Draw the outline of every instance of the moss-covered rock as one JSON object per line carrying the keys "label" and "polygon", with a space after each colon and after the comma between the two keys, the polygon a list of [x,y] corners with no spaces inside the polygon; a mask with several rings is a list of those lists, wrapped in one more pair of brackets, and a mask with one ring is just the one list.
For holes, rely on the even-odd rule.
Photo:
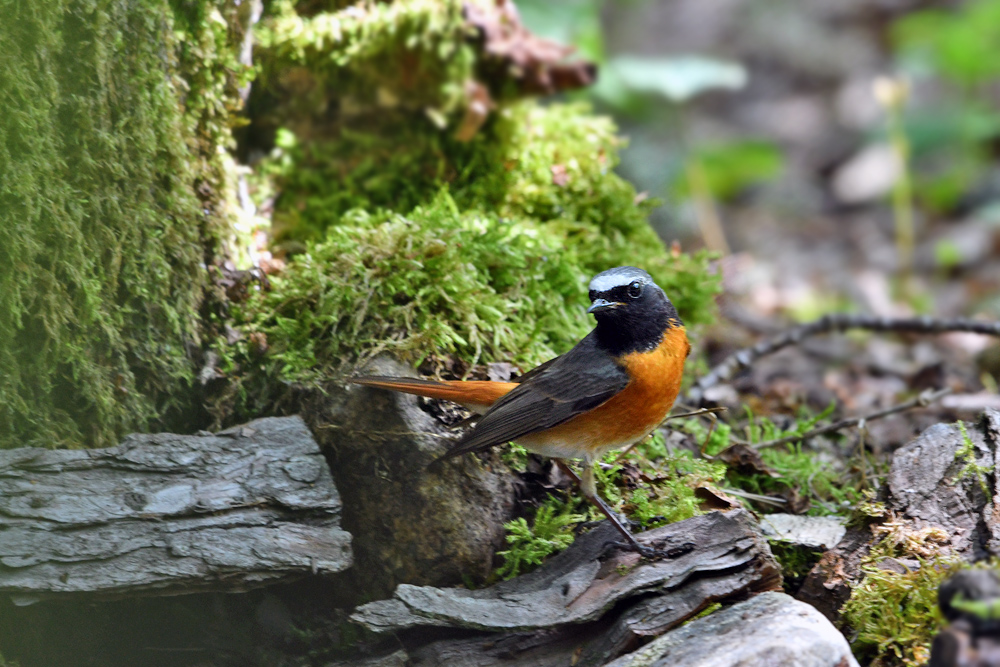
{"label": "moss-covered rock", "polygon": [[[399,583],[430,584],[482,583],[492,569],[494,552],[503,542],[504,522],[510,519],[515,505],[516,478],[497,454],[432,464],[435,458],[445,454],[455,435],[421,408],[417,398],[354,386],[345,390],[330,387],[324,396],[315,392],[304,413],[329,457],[337,488],[344,498],[343,525],[353,536],[354,567],[344,576],[346,589],[366,600],[390,595]],[[387,359],[375,359],[367,371],[395,375],[408,374],[406,367]]]}
{"label": "moss-covered rock", "polygon": [[191,351],[201,345],[198,311],[206,279],[204,264],[227,234],[218,150],[229,138],[229,112],[235,103],[235,33],[212,0],[143,0],[129,4],[94,0],[66,0],[41,3],[4,2],[0,38],[0,219],[0,446],[97,446],[115,443],[120,434],[166,422],[183,422],[190,416],[191,398],[187,390],[195,372]]}
{"label": "moss-covered rock", "polygon": [[[255,294],[236,317],[247,336],[221,351],[222,369],[233,381],[220,415],[247,417],[266,412],[289,382],[310,382],[347,372],[354,364],[384,350],[412,362],[440,352],[469,363],[508,360],[526,368],[566,351],[593,325],[583,310],[589,277],[615,265],[636,265],[647,269],[667,292],[688,324],[709,322],[718,280],[708,269],[708,256],[669,251],[648,224],[649,202],[614,171],[623,142],[613,122],[580,103],[541,104],[518,97],[517,68],[503,68],[482,24],[510,25],[513,14],[481,15],[475,25],[459,0],[400,0],[390,3],[300,13],[292,2],[273,2],[260,27],[263,64],[252,107],[251,148],[267,147],[273,133],[273,151],[255,167],[259,195],[273,198],[274,249],[294,255],[288,269],[273,281],[271,293]],[[486,100],[492,112],[472,136],[466,130],[469,111]],[[531,37],[512,32],[525,52],[537,48]]]}

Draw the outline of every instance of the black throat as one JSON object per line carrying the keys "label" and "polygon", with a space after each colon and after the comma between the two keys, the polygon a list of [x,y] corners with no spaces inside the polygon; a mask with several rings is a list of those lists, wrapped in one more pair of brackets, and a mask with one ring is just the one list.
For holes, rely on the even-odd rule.
{"label": "black throat", "polygon": [[674,307],[669,302],[653,310],[645,309],[640,313],[630,313],[626,309],[608,314],[611,316],[598,318],[595,331],[599,346],[613,356],[618,357],[637,352],[648,352],[657,348],[663,340],[664,336],[669,329],[683,325]]}

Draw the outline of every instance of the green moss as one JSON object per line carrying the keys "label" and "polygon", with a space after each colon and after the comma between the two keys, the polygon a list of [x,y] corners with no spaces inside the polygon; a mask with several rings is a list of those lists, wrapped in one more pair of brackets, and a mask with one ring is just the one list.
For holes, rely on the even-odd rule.
{"label": "green moss", "polygon": [[345,131],[334,140],[300,144],[289,131],[281,133],[279,151],[263,168],[273,174],[282,193],[274,216],[279,238],[316,239],[333,226],[355,224],[350,209],[389,209],[406,215],[414,206],[430,204],[446,187],[458,210],[545,224],[551,235],[574,252],[582,273],[594,274],[616,265],[631,264],[647,269],[670,296],[688,325],[710,322],[718,280],[707,272],[707,253],[670,255],[647,222],[650,204],[640,200],[633,186],[613,172],[623,143],[610,119],[592,115],[586,104],[540,106],[530,101],[509,106],[478,136],[469,143],[459,142],[433,128],[406,125],[376,132]]}
{"label": "green moss", "polygon": [[501,458],[505,465],[517,472],[522,473],[527,470],[528,456],[528,451],[522,446],[515,443],[510,443],[501,454]]}
{"label": "green moss", "polygon": [[761,455],[766,466],[774,471],[775,475],[729,473],[728,480],[735,486],[751,493],[765,494],[780,493],[789,489],[808,497],[811,503],[807,514],[815,515],[846,514],[861,498],[860,487],[845,482],[844,471],[831,469],[830,461],[823,459],[818,453],[804,449],[800,443],[796,443],[762,450]]}
{"label": "green moss", "polygon": [[351,223],[331,227],[325,241],[311,246],[275,284],[273,291],[251,302],[249,312],[255,313],[254,328],[266,333],[272,349],[269,359],[284,376],[302,379],[337,370],[340,364],[386,350],[414,360],[433,352],[446,352],[474,361],[511,360],[527,366],[544,360],[572,346],[589,328],[584,308],[587,274],[582,270],[571,251],[559,250],[564,238],[526,220],[514,221],[473,213],[459,213],[450,197],[444,193],[428,207],[414,209],[409,215],[353,213]]}
{"label": "green moss", "polygon": [[[607,455],[602,463],[595,467],[598,491],[614,511],[625,514],[645,528],[654,528],[703,514],[702,504],[696,493],[697,487],[717,485],[725,476],[725,465],[697,458],[687,451],[668,451],[663,447],[661,438],[655,436],[633,448],[624,458],[614,452]],[[588,507],[589,519],[600,520],[603,516],[596,507]],[[640,487],[634,481],[638,477],[645,481]]]}
{"label": "green moss", "polygon": [[194,364],[187,349],[199,346],[198,310],[204,282],[205,238],[221,235],[222,223],[208,204],[217,198],[210,191],[196,197],[196,187],[215,162],[222,134],[195,137],[191,132],[226,120],[208,100],[224,93],[195,86],[185,95],[189,75],[219,69],[205,64],[222,45],[208,44],[189,54],[180,45],[204,32],[194,23],[175,31],[175,17],[189,9],[209,16],[214,3],[149,0],[126,4],[97,0],[23,3],[2,1],[4,20],[0,30],[0,142],[0,446],[97,446],[113,444],[121,434],[155,424],[176,423],[189,415]]}
{"label": "green moss", "polygon": [[[948,543],[948,533],[940,527],[928,527],[918,530],[906,521],[895,520],[873,527],[874,534],[883,536],[861,562],[862,580],[853,588],[851,597],[842,609],[844,623],[856,633],[854,647],[859,659],[867,658],[874,667],[905,666],[909,667],[926,664],[934,636],[946,623],[938,606],[938,589],[944,581],[963,569],[996,569],[996,558],[969,564],[953,554],[942,553],[942,546]],[[888,557],[915,559],[920,566],[901,572],[879,567]],[[877,515],[879,508],[873,506],[868,514]]]}
{"label": "green moss", "polygon": [[[609,454],[603,463],[594,467],[599,494],[615,512],[623,513],[646,528],[653,528],[703,514],[701,503],[694,492],[699,486],[716,484],[724,477],[725,469],[723,465],[695,458],[688,452],[668,453],[663,446],[661,437],[636,446],[624,460],[617,460],[615,454]],[[577,527],[587,521],[600,521],[606,517],[573,488],[571,496],[551,495],[540,506],[530,527],[524,517],[506,524],[509,549],[498,553],[506,560],[491,578],[509,578],[532,569],[549,556],[572,545]],[[627,481],[639,473],[651,481],[638,489]]]}
{"label": "green moss", "polygon": [[250,85],[257,70],[240,62],[239,55],[246,30],[251,23],[252,2],[233,3],[216,0],[168,0],[171,9],[173,46],[177,57],[177,72],[173,80],[181,105],[184,130],[195,178],[190,184],[199,200],[202,214],[198,220],[205,257],[237,256],[246,249],[247,240],[239,237],[241,208],[236,199],[235,162],[227,151],[235,148],[232,131],[248,122],[239,115],[243,106],[240,89]]}
{"label": "green moss", "polygon": [[692,435],[703,453],[708,456],[714,456],[731,445],[731,439],[733,427],[726,423],[721,421],[716,422],[712,430],[698,419],[686,419],[679,424],[679,429]]}
{"label": "green moss", "polygon": [[964,422],[958,421],[957,426],[963,438],[963,444],[956,450],[955,458],[964,464],[955,481],[969,477],[974,478],[987,498],[991,497],[991,492],[988,482],[988,476],[992,474],[993,470],[992,466],[987,464],[978,464],[977,459],[977,451],[975,445],[968,434]]}
{"label": "green moss", "polygon": [[504,564],[493,574],[493,578],[510,579],[540,564],[549,556],[565,549],[574,541],[573,527],[585,520],[585,516],[572,513],[574,502],[564,502],[552,497],[538,508],[530,528],[524,518],[519,518],[504,525],[507,531],[505,539],[509,546],[507,550],[497,553],[504,558]]}
{"label": "green moss", "polygon": [[706,617],[714,613],[723,607],[722,602],[713,602],[699,612],[683,622],[677,627],[681,627],[695,620]]}
{"label": "green moss", "polygon": [[696,458],[690,452],[684,451],[660,453],[654,438],[652,443],[637,446],[629,456],[629,461],[638,468],[643,477],[650,479],[649,483],[635,489],[629,489],[627,485],[620,484],[622,498],[620,505],[629,517],[637,521],[646,528],[652,528],[683,520],[703,513],[702,503],[695,493],[699,486],[715,486],[725,478],[725,465]]}
{"label": "green moss", "polygon": [[819,561],[823,553],[823,549],[814,549],[777,539],[770,539],[769,543],[772,554],[781,567],[783,587],[787,593],[794,595],[797,591],[814,565]]}
{"label": "green moss", "polygon": [[[731,469],[726,475],[726,481],[734,487],[754,494],[767,495],[784,495],[790,492],[808,497],[811,505],[806,512],[811,515],[846,514],[862,500],[861,479],[854,483],[845,483],[844,471],[832,468],[830,463],[817,452],[804,447],[799,442],[759,449],[761,460],[769,472],[745,472]],[[814,415],[804,409],[788,428],[780,428],[770,419],[753,415],[748,409],[748,422],[745,428],[749,442],[756,443],[806,433],[831,414],[832,406]],[[697,420],[686,420],[681,427],[703,445],[706,455],[714,456],[731,445],[732,427],[721,422],[710,435],[706,426]]]}
{"label": "green moss", "polygon": [[[326,202],[307,198],[297,205],[287,191],[283,210],[314,221],[304,227],[325,230],[322,240],[310,241],[269,293],[255,296],[238,317],[247,330],[265,334],[271,349],[262,365],[252,359],[246,341],[222,352],[234,377],[247,368],[267,387],[279,389],[285,381],[309,381],[343,372],[347,366],[381,351],[390,351],[412,362],[441,351],[469,361],[512,361],[526,368],[566,351],[593,326],[584,311],[587,281],[600,270],[630,262],[646,268],[668,292],[685,321],[695,324],[709,320],[718,279],[707,271],[708,255],[669,255],[646,223],[644,209],[634,204],[634,189],[610,173],[586,172],[589,191],[607,191],[583,202],[592,208],[569,208],[576,197],[561,193],[568,212],[583,219],[540,220],[532,215],[553,203],[540,194],[542,183],[532,184],[529,173],[512,169],[516,177],[510,191],[501,190],[494,205],[469,206],[473,185],[455,194],[444,185],[426,202],[401,215],[379,207],[373,212],[356,208],[341,214],[334,202],[329,219],[322,217]],[[266,400],[267,390],[241,387],[239,404]],[[287,173],[321,182],[315,173],[292,166]],[[543,140],[525,135],[523,149]],[[558,111],[534,109],[547,119]],[[561,110],[561,114],[583,114],[582,109]],[[485,186],[470,177],[475,189]],[[574,147],[581,152],[592,144]]]}
{"label": "green moss", "polygon": [[961,568],[960,563],[948,558],[921,559],[919,568],[901,574],[891,570],[879,569],[878,562],[885,554],[867,559],[862,568],[864,579],[853,591],[850,599],[843,608],[843,621],[858,633],[854,645],[860,653],[870,655],[874,666],[905,665],[909,667],[926,664],[932,639],[943,625],[943,618],[937,604],[937,590],[941,583]]}
{"label": "green moss", "polygon": [[[266,411],[270,400],[287,382],[310,382],[342,372],[373,354],[386,350],[412,362],[441,351],[470,362],[507,360],[526,368],[566,351],[593,326],[584,313],[587,280],[593,275],[615,265],[632,264],[646,268],[671,297],[688,325],[710,321],[719,279],[708,271],[709,255],[669,254],[648,224],[649,205],[614,170],[622,143],[612,122],[581,105],[541,106],[532,101],[519,101],[493,76],[497,69],[463,19],[460,1],[402,0],[307,15],[289,1],[272,4],[259,32],[263,59],[255,124],[259,135],[274,131],[276,148],[257,166],[256,185],[261,196],[276,193],[273,234],[278,247],[296,252],[290,266],[269,295],[257,295],[237,316],[246,332],[266,335],[270,350],[263,359],[254,358],[248,341],[221,350],[226,372],[235,379],[236,413],[246,416]],[[490,93],[497,107],[473,139],[461,142],[454,134],[466,113],[471,80],[492,81]]]}
{"label": "green moss", "polygon": [[[588,116],[581,107],[542,108],[526,104],[511,111],[510,124],[521,128],[503,144],[511,160],[480,157],[479,174],[473,163],[464,181],[449,185],[433,180],[398,192],[403,207],[423,198],[423,203],[401,214],[385,209],[400,171],[367,163],[340,180],[344,188],[328,187],[335,173],[308,169],[295,159],[279,158],[283,193],[280,211],[289,227],[324,237],[309,242],[271,294],[253,301],[243,315],[244,322],[267,335],[280,376],[299,380],[386,349],[413,359],[442,350],[471,361],[512,360],[528,366],[564,352],[592,326],[584,312],[586,283],[592,275],[611,266],[632,263],[646,268],[667,292],[689,325],[709,321],[718,279],[707,271],[708,255],[670,255],[648,225],[631,186],[610,172],[616,140],[610,122]],[[352,190],[369,170],[385,173],[376,189],[357,199]],[[564,186],[553,185],[551,168],[559,158],[569,165],[570,181]],[[360,203],[374,211],[343,207]],[[488,174],[486,162],[501,166]],[[433,181],[439,189],[425,193]],[[335,160],[324,161],[335,172]]]}
{"label": "green moss", "polygon": [[472,49],[466,42],[471,35],[462,16],[462,3],[452,0],[399,0],[389,3],[357,4],[336,12],[321,12],[309,17],[298,14],[290,0],[278,0],[269,6],[269,14],[257,30],[256,39],[264,54],[263,86],[274,88],[296,88],[300,98],[292,103],[300,106],[295,112],[302,115],[305,105],[313,104],[316,112],[325,111],[330,95],[335,96],[338,111],[349,116],[367,107],[417,111],[433,118],[451,113],[464,102],[464,82],[471,77],[474,60]]}

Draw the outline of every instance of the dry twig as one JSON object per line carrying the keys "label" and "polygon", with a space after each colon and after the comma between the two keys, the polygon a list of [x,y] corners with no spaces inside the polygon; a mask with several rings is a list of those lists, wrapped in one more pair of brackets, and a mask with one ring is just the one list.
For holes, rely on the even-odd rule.
{"label": "dry twig", "polygon": [[801,343],[804,339],[818,334],[856,329],[879,331],[916,333],[941,333],[955,331],[968,332],[1000,337],[1000,322],[987,322],[962,318],[950,319],[936,319],[928,317],[896,318],[847,314],[830,314],[810,323],[792,328],[784,333],[732,354],[694,384],[685,397],[685,402],[696,406],[702,402],[705,390],[718,384],[729,381],[739,371],[747,368],[758,359],[789,346]]}
{"label": "dry twig", "polygon": [[[714,429],[715,413],[722,412],[728,408],[721,407],[702,408],[689,412],[668,416],[645,438],[639,441],[633,443],[621,451],[615,461],[620,461],[634,448],[642,442],[646,442],[647,438],[652,437],[654,433],[664,426],[669,420],[699,416],[710,415],[712,419],[712,429]],[[708,435],[711,436],[711,429]]]}
{"label": "dry twig", "polygon": [[915,408],[924,407],[938,400],[952,391],[949,387],[935,391],[927,390],[916,397],[898,405],[866,415],[842,419],[827,425],[813,429],[802,434],[792,435],[756,444],[741,442],[731,439],[738,444],[744,444],[756,448],[762,448],[802,441],[821,435],[856,426],[861,427],[868,422]]}

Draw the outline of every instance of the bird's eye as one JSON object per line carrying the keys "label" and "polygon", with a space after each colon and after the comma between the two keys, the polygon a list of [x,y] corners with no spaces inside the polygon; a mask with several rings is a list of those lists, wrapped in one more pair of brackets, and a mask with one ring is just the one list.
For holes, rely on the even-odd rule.
{"label": "bird's eye", "polygon": [[638,281],[633,281],[628,287],[628,294],[631,298],[635,299],[640,297],[642,293],[642,284]]}

